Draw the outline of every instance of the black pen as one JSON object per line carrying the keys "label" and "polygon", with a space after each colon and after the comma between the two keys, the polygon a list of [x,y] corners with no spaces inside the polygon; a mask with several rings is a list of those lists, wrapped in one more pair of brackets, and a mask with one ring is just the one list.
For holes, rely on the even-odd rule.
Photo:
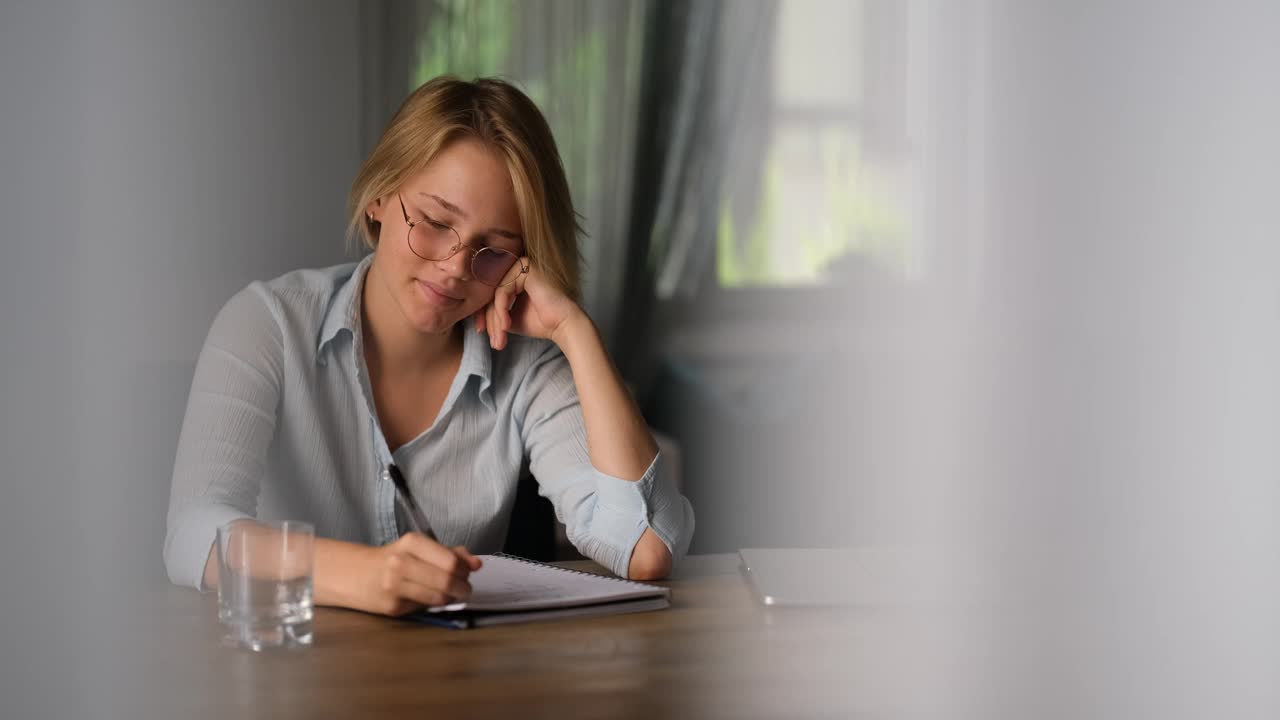
{"label": "black pen", "polygon": [[437,540],[420,508],[414,499],[402,474],[395,464],[388,464],[387,471],[396,489],[396,500],[409,523],[412,531],[420,532],[433,541]]}

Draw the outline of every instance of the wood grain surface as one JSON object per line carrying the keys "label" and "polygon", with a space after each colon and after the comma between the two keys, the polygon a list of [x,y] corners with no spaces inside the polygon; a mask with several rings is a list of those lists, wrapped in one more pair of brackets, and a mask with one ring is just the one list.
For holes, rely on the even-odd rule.
{"label": "wood grain surface", "polygon": [[[157,587],[126,633],[133,640],[119,662],[85,670],[112,689],[104,697],[110,717],[235,718],[420,718],[508,717],[563,718],[676,717],[844,717],[884,708],[884,702],[908,691],[906,657],[895,659],[901,638],[882,635],[889,624],[883,614],[850,611],[767,609],[757,604],[734,554],[688,557],[666,585],[673,590],[670,610],[456,631],[334,608],[317,608],[314,645],[306,649],[254,653],[224,644],[216,615],[216,597],[173,586]],[[565,566],[604,573],[591,562],[574,562]]]}

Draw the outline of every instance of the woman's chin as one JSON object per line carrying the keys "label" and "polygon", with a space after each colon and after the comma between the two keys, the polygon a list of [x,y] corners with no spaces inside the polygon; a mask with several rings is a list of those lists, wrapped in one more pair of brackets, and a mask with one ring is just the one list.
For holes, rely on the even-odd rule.
{"label": "woman's chin", "polygon": [[420,333],[436,335],[447,332],[454,327],[461,318],[447,317],[437,313],[432,313],[428,314],[423,314],[413,320],[413,327]]}
{"label": "woman's chin", "polygon": [[444,312],[439,308],[425,307],[418,303],[402,303],[401,309],[404,317],[416,332],[427,334],[437,334],[445,332],[453,326],[459,319],[456,312]]}
{"label": "woman's chin", "polygon": [[404,305],[412,325],[420,332],[427,334],[440,334],[448,331],[466,317],[466,301],[461,301],[441,303],[438,297],[423,297],[425,293],[409,295]]}

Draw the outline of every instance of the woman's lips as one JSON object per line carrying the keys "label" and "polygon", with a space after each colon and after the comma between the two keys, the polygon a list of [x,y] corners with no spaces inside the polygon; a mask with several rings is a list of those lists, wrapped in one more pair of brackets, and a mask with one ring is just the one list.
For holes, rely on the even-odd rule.
{"label": "woman's lips", "polygon": [[414,280],[423,298],[429,303],[441,306],[451,306],[462,302],[462,299],[448,294],[440,287],[432,283],[420,280]]}

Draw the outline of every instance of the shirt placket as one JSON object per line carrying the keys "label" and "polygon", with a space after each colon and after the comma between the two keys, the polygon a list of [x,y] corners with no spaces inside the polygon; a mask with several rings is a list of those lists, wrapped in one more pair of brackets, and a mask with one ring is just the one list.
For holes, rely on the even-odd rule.
{"label": "shirt placket", "polygon": [[395,541],[400,536],[395,517],[395,489],[388,469],[394,460],[377,418],[376,409],[367,380],[367,376],[363,369],[363,355],[359,340],[352,343],[353,353],[353,362],[357,384],[364,399],[369,425],[373,462],[370,473],[374,483],[375,511],[379,536],[377,544],[384,545]]}

